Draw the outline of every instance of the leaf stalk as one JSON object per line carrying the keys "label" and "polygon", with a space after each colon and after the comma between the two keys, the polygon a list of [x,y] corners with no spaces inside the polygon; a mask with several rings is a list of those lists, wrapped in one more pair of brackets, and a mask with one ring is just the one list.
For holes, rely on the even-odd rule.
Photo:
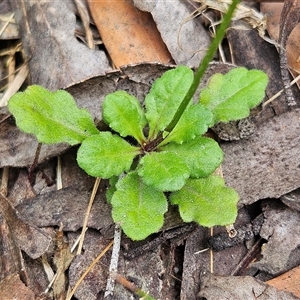
{"label": "leaf stalk", "polygon": [[199,65],[198,69],[196,71],[193,82],[190,88],[185,97],[181,103],[174,116],[172,120],[165,130],[170,133],[174,128],[178,122],[187,106],[195,93],[203,76],[204,76],[206,70],[209,64],[212,60],[217,50],[220,43],[223,39],[225,35],[227,29],[231,21],[234,12],[236,8],[240,1],[241,0],[233,0],[227,12],[224,16],[223,20],[219,28],[216,33],[215,37],[212,41],[209,47],[205,56]]}

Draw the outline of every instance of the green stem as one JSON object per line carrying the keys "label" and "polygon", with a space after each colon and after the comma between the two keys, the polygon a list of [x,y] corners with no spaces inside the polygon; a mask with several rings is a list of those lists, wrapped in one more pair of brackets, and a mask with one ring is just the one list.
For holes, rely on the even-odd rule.
{"label": "green stem", "polygon": [[215,37],[211,43],[205,56],[199,66],[195,74],[194,81],[182,102],[176,112],[172,120],[165,130],[170,133],[174,128],[178,122],[187,106],[195,93],[202,78],[209,64],[212,60],[218,48],[219,44],[223,39],[225,35],[227,29],[231,21],[234,12],[236,7],[241,0],[233,0],[227,12],[224,16],[223,20],[218,29]]}

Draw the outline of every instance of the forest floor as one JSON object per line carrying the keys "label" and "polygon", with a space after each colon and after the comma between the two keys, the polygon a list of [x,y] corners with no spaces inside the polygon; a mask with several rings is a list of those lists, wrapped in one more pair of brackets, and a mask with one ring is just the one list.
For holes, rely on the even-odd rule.
{"label": "forest floor", "polygon": [[[106,199],[108,180],[101,180],[97,190],[95,180],[78,167],[76,160],[77,147],[70,147],[65,144],[39,146],[36,137],[20,132],[7,108],[7,102],[12,95],[32,84],[42,85],[50,90],[65,89],[73,96],[79,106],[89,110],[97,123],[101,121],[101,105],[106,94],[123,89],[142,101],[154,80],[176,65],[185,65],[195,69],[205,54],[227,1],[121,1],[117,2],[103,1],[14,1],[2,0],[0,4],[0,88],[0,172],[1,176],[0,199],[0,298],[5,300],[58,299],[94,300],[99,299],[223,300],[228,299],[300,299],[299,279],[300,273],[300,162],[300,101],[298,85],[287,88],[272,102],[266,102],[289,84],[299,72],[299,1],[288,1],[284,3],[244,1],[245,6],[240,6],[223,42],[202,83],[202,87],[213,73],[224,73],[236,66],[265,71],[270,79],[263,104],[253,110],[248,118],[213,128],[214,134],[224,152],[222,171],[226,184],[236,189],[240,197],[234,237],[230,237],[225,227],[205,228],[193,223],[183,224],[175,207],[171,207],[166,215],[163,228],[143,241],[135,242],[122,234],[115,273],[108,272],[112,257],[112,240],[116,244],[118,229],[111,218],[111,208]],[[81,233],[93,189],[97,191],[88,218],[86,231]],[[104,297],[109,279],[113,279],[112,291]],[[75,247],[83,235],[82,246]]]}

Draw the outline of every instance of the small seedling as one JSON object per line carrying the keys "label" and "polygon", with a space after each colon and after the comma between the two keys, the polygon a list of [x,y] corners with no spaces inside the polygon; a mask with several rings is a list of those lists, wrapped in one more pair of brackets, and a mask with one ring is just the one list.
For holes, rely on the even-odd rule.
{"label": "small seedling", "polygon": [[236,68],[224,75],[216,74],[212,76],[206,88],[201,91],[199,99],[194,103],[193,96],[206,69],[224,35],[238,1],[234,0],[227,13],[198,70],[194,74],[192,70],[182,65],[164,73],[162,77],[156,80],[144,100],[144,107],[138,99],[124,91],[118,91],[105,96],[102,108],[102,117],[112,130],[100,132],[96,127],[90,114],[86,110],[78,108],[71,95],[62,90],[51,92],[40,86],[29,86],[26,91],[15,94],[10,100],[8,105],[10,112],[14,115],[18,127],[25,132],[36,135],[40,143],[53,143],[66,142],[72,145],[81,144],[77,154],[77,162],[89,175],[108,179],[111,185],[107,193],[107,199],[111,204],[113,218],[131,239],[140,240],[159,230],[163,224],[168,205],[178,205],[181,218],[186,222],[194,221],[203,226],[227,225],[234,223],[237,213],[238,196],[235,190],[225,186],[224,179],[213,174],[222,162],[223,154],[217,142],[205,136],[208,129],[218,123],[242,119],[249,115],[250,109],[258,105],[263,99],[268,79],[264,72],[257,70],[248,70],[244,68]]}
{"label": "small seedling", "polygon": [[178,122],[169,133],[167,129],[194,80],[193,70],[180,66],[164,73],[162,77],[156,80],[144,101],[144,108],[138,99],[124,91],[117,91],[106,96],[102,108],[102,118],[114,132],[106,131],[102,132],[97,129],[90,114],[84,109],[78,108],[71,95],[61,90],[52,93],[40,86],[29,86],[26,91],[15,94],[9,101],[9,110],[14,115],[18,127],[25,132],[35,134],[40,143],[53,143],[66,142],[71,145],[80,144],[77,156],[78,165],[92,176],[110,179],[111,186],[107,194],[112,207],[112,214],[114,221],[120,224],[126,234],[134,240],[140,240],[157,231],[162,227],[165,213],[168,207],[167,192],[170,204],[178,205],[181,217],[186,222],[194,221],[203,226],[226,225],[233,223],[236,217],[238,196],[234,189],[225,186],[223,179],[213,174],[222,162],[223,154],[217,142],[205,136],[207,129],[218,123],[241,119],[249,115],[249,109],[260,103],[263,98],[268,77],[261,71],[236,68],[224,75],[216,74],[212,76],[207,87],[202,90],[198,101],[194,103],[191,99]]}

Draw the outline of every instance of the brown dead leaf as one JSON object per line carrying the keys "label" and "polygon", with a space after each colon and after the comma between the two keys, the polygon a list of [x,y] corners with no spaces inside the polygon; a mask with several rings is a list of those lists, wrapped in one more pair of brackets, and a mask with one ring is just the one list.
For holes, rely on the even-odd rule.
{"label": "brown dead leaf", "polygon": [[208,300],[250,300],[254,299],[265,300],[275,299],[282,300],[298,300],[299,298],[289,293],[282,291],[278,291],[273,287],[268,285],[261,281],[249,276],[219,276],[207,273],[202,275],[201,276],[201,287],[199,292],[198,297],[203,297]]}
{"label": "brown dead leaf", "polygon": [[21,220],[17,212],[10,204],[8,199],[0,194],[0,212],[6,220],[12,234],[12,236],[18,246],[32,258],[34,259],[40,257],[48,249],[50,242],[49,237],[41,230],[34,226],[27,224]]}
{"label": "brown dead leaf", "polygon": [[190,3],[193,1],[157,1],[133,0],[135,6],[144,11],[151,13],[162,38],[177,65],[186,65],[192,67],[198,67],[199,63],[203,58],[210,43],[211,39],[200,18],[190,18],[191,14],[195,11],[195,7]]}
{"label": "brown dead leaf", "polygon": [[105,1],[100,1],[88,0],[91,13],[103,40],[105,46],[113,62],[117,68],[123,65],[145,62],[149,62],[172,63],[172,58],[163,42],[154,22],[150,14],[139,10],[130,1],[122,0],[115,2],[109,0]]}
{"label": "brown dead leaf", "polygon": [[105,53],[99,50],[97,51],[90,49],[76,40],[74,33],[76,19],[74,14],[68,7],[68,1],[26,1],[12,0],[13,9],[16,13],[16,19],[20,28],[23,46],[26,58],[29,62],[29,66],[32,84],[38,84],[52,90],[66,87],[96,75],[103,74],[110,69]]}
{"label": "brown dead leaf", "polygon": [[269,285],[273,286],[279,290],[283,290],[287,292],[293,293],[296,296],[300,298],[300,288],[299,284],[300,278],[300,266],[297,267],[273,279],[266,281]]}
{"label": "brown dead leaf", "polygon": [[[287,39],[286,44],[286,52],[288,67],[294,78],[300,74],[300,63],[299,59],[300,55],[300,46],[299,42],[300,36],[300,24],[297,24],[291,31]],[[267,29],[272,39],[278,41],[279,39],[280,16],[284,5],[283,3],[261,3],[261,9],[267,16]],[[298,88],[300,83],[298,82]]]}
{"label": "brown dead leaf", "polygon": [[24,284],[20,279],[19,275],[15,273],[7,277],[3,280],[0,283],[0,299],[3,300],[34,300],[36,299],[34,293],[27,287]]}
{"label": "brown dead leaf", "polygon": [[56,268],[56,276],[55,280],[53,284],[53,290],[54,296],[56,300],[63,300],[66,298],[67,290],[67,281],[65,273],[69,267],[75,255],[72,254],[68,243],[65,242],[62,230],[56,231],[56,248],[53,259],[53,262]]}

